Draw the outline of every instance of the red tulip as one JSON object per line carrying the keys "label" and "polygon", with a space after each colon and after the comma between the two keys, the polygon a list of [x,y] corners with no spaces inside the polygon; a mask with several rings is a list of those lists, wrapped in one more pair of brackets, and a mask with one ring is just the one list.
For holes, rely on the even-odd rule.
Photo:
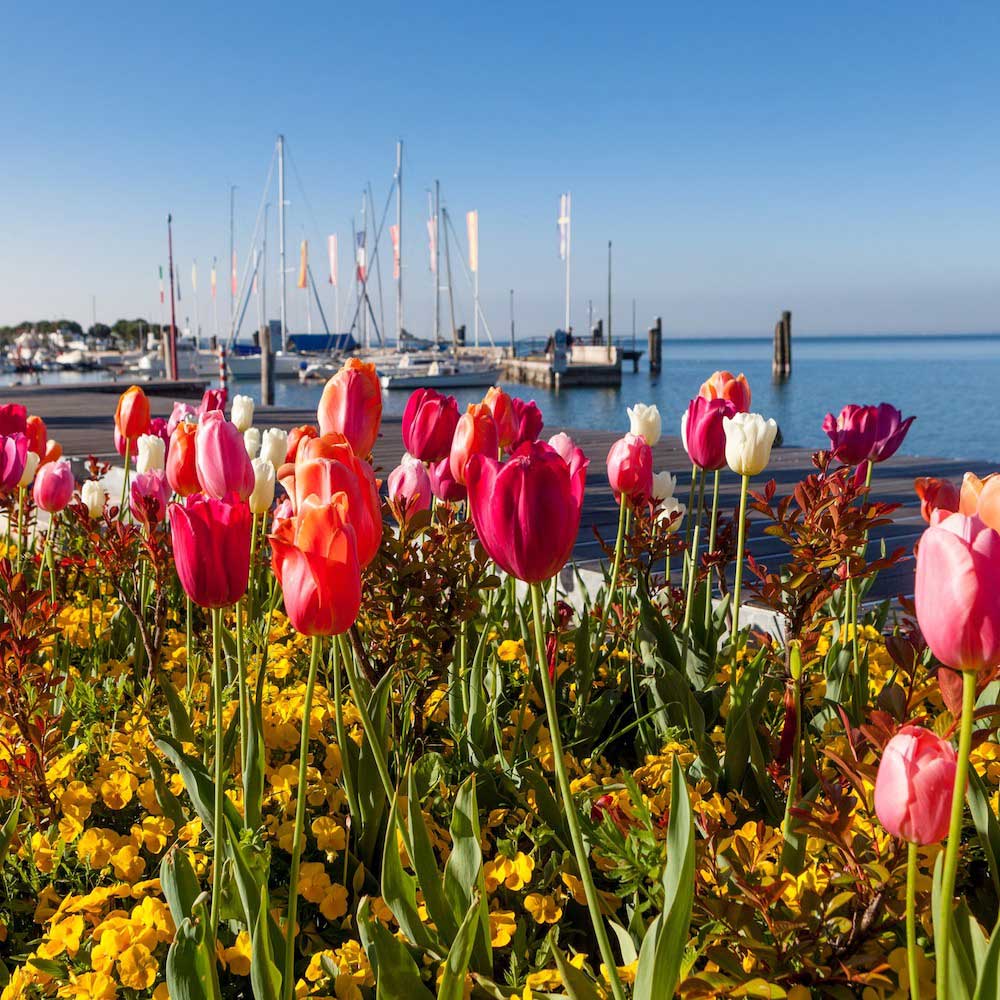
{"label": "red tulip", "polygon": [[915,599],[918,622],[925,639],[936,657],[944,664],[957,670],[974,671],[993,668],[1000,664],[1000,602],[996,599],[1000,588],[1000,536],[976,515],[969,517],[956,513],[939,519],[923,532],[917,552]]}
{"label": "red tulip", "polygon": [[181,496],[188,496],[200,490],[196,461],[196,442],[197,424],[184,421],[178,423],[169,441],[165,470],[169,482],[174,491]]}
{"label": "red tulip", "polygon": [[17,433],[27,434],[27,411],[25,405],[14,403],[0,405],[0,435],[9,435]]}
{"label": "red tulip", "polygon": [[509,450],[514,451],[520,444],[538,439],[543,427],[543,414],[534,400],[527,402],[518,397],[512,397],[512,403],[517,423],[517,429],[515,437]]}
{"label": "red tulip", "polygon": [[0,436],[0,494],[10,493],[17,488],[24,472],[29,450],[29,441],[25,434],[18,432]]}
{"label": "red tulip", "polygon": [[653,474],[653,463],[652,450],[645,438],[639,435],[628,433],[612,445],[607,458],[607,471],[610,484],[617,500],[624,498],[636,502],[650,496],[652,490]]}
{"label": "red tulip", "polygon": [[943,841],[948,833],[952,798],[956,778],[957,756],[952,745],[929,730],[918,726],[909,725],[902,728],[887,744],[878,768],[874,794],[875,810],[882,825],[891,834],[921,846]]}
{"label": "red tulip", "polygon": [[698,394],[703,398],[728,400],[733,404],[735,412],[749,412],[751,403],[751,392],[747,379],[741,372],[739,376],[735,376],[730,372],[722,370],[716,372],[702,384]]}
{"label": "red tulip", "polygon": [[40,466],[34,481],[33,492],[34,501],[39,508],[51,514],[61,511],[70,503],[75,487],[75,481],[69,462],[65,460],[60,460]]}
{"label": "red tulip", "polygon": [[693,463],[702,469],[712,471],[720,470],[726,466],[726,439],[723,418],[735,416],[737,410],[730,400],[719,398],[708,399],[702,395],[691,400],[682,420],[681,427],[682,443]]}
{"label": "red tulip", "polygon": [[830,451],[837,460],[848,465],[856,465],[869,459],[875,446],[878,427],[878,414],[875,407],[849,404],[843,407],[836,419],[831,412],[827,414],[823,422],[823,429],[830,439],[831,445]]}
{"label": "red tulip", "polygon": [[425,462],[434,463],[448,457],[459,416],[456,400],[450,396],[443,395],[430,388],[418,388],[409,397],[402,418],[402,439],[407,452]]}
{"label": "red tulip", "polygon": [[933,513],[938,510],[950,513],[959,511],[960,491],[951,481],[932,477],[920,477],[915,480],[914,488],[921,502],[921,515],[927,524],[931,522]]}
{"label": "red tulip", "polygon": [[297,631],[306,635],[336,635],[347,631],[355,621],[360,608],[361,596],[360,571],[353,528],[350,524],[346,498],[341,494],[336,494],[324,503],[310,495],[294,517],[282,520],[270,538],[272,549],[272,566],[283,592],[286,613]]}
{"label": "red tulip", "polygon": [[115,416],[115,425],[122,438],[134,444],[137,438],[142,434],[147,432],[150,421],[150,410],[149,401],[140,386],[131,386],[119,398]]}
{"label": "red tulip", "polygon": [[582,458],[575,462],[576,471],[549,445],[537,441],[522,443],[504,464],[484,454],[473,453],[467,466],[470,512],[480,540],[491,558],[504,570],[517,578],[530,583],[542,582],[556,574],[570,558],[577,538],[585,485],[587,461]]}
{"label": "red tulip", "polygon": [[285,459],[287,463],[295,462],[300,444],[304,441],[318,437],[319,431],[314,425],[301,425],[288,432],[287,441],[287,448]]}
{"label": "red tulip", "polygon": [[400,464],[388,475],[388,500],[399,522],[408,521],[413,515],[430,507],[432,492],[428,471],[423,463],[409,455],[405,455]]}
{"label": "red tulip", "polygon": [[26,421],[26,432],[28,439],[28,449],[41,458],[45,457],[47,442],[47,430],[45,422],[41,417],[34,415],[29,415]]}
{"label": "red tulip", "polygon": [[900,411],[889,404],[883,402],[877,407],[872,407],[876,415],[876,426],[874,443],[869,457],[872,462],[879,463],[886,460],[894,455],[902,443],[910,426],[914,420],[914,416],[909,417],[904,420]]}
{"label": "red tulip", "polygon": [[493,386],[488,391],[482,402],[489,409],[493,417],[497,436],[498,446],[506,452],[516,439],[519,428],[517,418],[511,397],[498,386]]}
{"label": "red tulip", "polygon": [[130,510],[135,520],[147,525],[161,522],[165,517],[171,494],[171,487],[163,470],[154,470],[139,474],[132,479],[130,486]]}
{"label": "red tulip", "polygon": [[443,502],[451,503],[463,501],[467,498],[467,491],[465,486],[457,482],[451,474],[450,461],[447,457],[427,467],[431,489],[434,497]]}
{"label": "red tulip", "polygon": [[[195,412],[197,417],[200,419],[207,413],[215,411],[224,411],[228,396],[228,390],[223,388],[205,390],[201,401]],[[175,411],[178,406],[175,402]]]}
{"label": "red tulip", "polygon": [[232,493],[238,494],[241,499],[247,499],[253,490],[255,479],[250,458],[247,454],[242,435],[232,423],[226,420],[222,410],[211,410],[204,415],[197,426],[195,438],[195,457],[197,474],[202,491],[209,496],[221,499]]}
{"label": "red tulip", "polygon": [[326,384],[317,411],[320,433],[337,432],[343,434],[351,444],[356,454],[365,457],[371,454],[380,429],[382,413],[382,394],[378,376],[373,364],[363,362],[357,358],[350,358],[338,372]]}
{"label": "red tulip", "polygon": [[170,504],[169,515],[174,557],[179,578],[186,593],[195,603],[204,608],[221,608],[235,604],[246,592],[249,578],[251,525],[252,519],[248,504],[241,500],[212,498],[196,493],[183,502]]}
{"label": "red tulip", "polygon": [[484,403],[470,404],[465,414],[461,416],[456,427],[449,457],[451,473],[456,482],[466,486],[465,469],[472,454],[478,454],[496,458],[498,451],[497,431],[491,411]]}

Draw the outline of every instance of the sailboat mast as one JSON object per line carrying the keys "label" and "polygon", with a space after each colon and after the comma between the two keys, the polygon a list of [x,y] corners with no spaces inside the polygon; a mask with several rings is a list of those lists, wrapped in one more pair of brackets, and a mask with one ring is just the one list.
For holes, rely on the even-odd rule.
{"label": "sailboat mast", "polygon": [[371,267],[367,251],[367,199],[363,191],[361,209],[362,225],[361,229],[364,252],[364,276],[360,277],[361,283],[360,287],[362,318],[362,345],[366,350],[370,348],[370,339],[368,313],[369,298],[367,291],[367,285]]}
{"label": "sailboat mast", "polygon": [[457,355],[458,342],[457,329],[455,318],[453,290],[450,257],[450,244],[448,239],[447,224],[448,220],[447,209],[442,210],[445,220],[444,236],[445,244],[445,254],[450,312],[451,319],[453,352]]}
{"label": "sailboat mast", "polygon": [[398,268],[396,287],[396,347],[400,345],[403,327],[403,277],[402,262],[403,240],[402,215],[402,140],[398,140],[396,151],[396,207],[397,253]]}
{"label": "sailboat mast", "polygon": [[570,330],[570,315],[571,261],[571,193],[567,191],[566,200],[566,287],[565,310],[565,330],[568,334]]}
{"label": "sailboat mast", "polygon": [[268,222],[268,218],[270,203],[265,203],[264,212],[262,245],[261,250],[261,262],[259,276],[258,276],[260,292],[262,321],[262,327],[268,323],[267,317],[266,294],[267,254]]}
{"label": "sailboat mast", "polygon": [[[175,381],[179,379],[176,339],[176,316],[174,286],[174,275],[172,241],[172,215],[168,214],[168,255],[169,273],[171,320],[167,361],[168,377]],[[94,312],[96,318],[96,303],[94,304]]]}
{"label": "sailboat mast", "polygon": [[230,291],[230,329],[234,329],[236,302],[235,304],[236,282],[235,226],[234,217],[234,200],[236,185],[230,184],[230,251],[229,255],[230,277],[229,283]]}
{"label": "sailboat mast", "polygon": [[609,360],[611,359],[612,351],[612,241],[608,240],[608,317],[607,330],[608,342],[607,351]]}
{"label": "sailboat mast", "polygon": [[280,309],[281,343],[283,352],[288,350],[288,333],[286,317],[286,275],[285,252],[285,203],[284,150],[284,135],[279,135],[277,140],[278,150],[279,218],[279,259],[280,281]]}

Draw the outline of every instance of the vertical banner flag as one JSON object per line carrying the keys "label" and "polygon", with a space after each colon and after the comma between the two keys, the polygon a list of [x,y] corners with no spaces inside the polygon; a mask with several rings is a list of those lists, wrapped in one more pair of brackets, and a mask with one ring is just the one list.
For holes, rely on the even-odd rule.
{"label": "vertical banner flag", "polygon": [[329,283],[335,287],[337,286],[337,274],[338,270],[337,249],[337,238],[336,234],[331,234],[328,239],[329,265]]}
{"label": "vertical banner flag", "polygon": [[161,306],[165,301],[165,290],[162,264],[159,267],[159,293]]}
{"label": "vertical banner flag", "polygon": [[297,286],[300,289],[305,289],[307,285],[308,259],[308,240],[302,240],[300,248],[300,265]]}
{"label": "vertical banner flag", "polygon": [[235,250],[233,252],[231,266],[231,287],[233,296],[238,295],[237,280],[237,254]]}
{"label": "vertical banner flag", "polygon": [[560,198],[560,207],[558,220],[559,238],[559,253],[561,261],[566,259],[568,242],[568,233],[570,221],[570,203],[568,194],[563,194]]}
{"label": "vertical banner flag", "polygon": [[400,259],[399,236],[399,227],[394,224],[390,226],[390,231],[393,253],[393,278],[398,279],[400,275]]}
{"label": "vertical banner flag", "polygon": [[366,279],[366,236],[364,231],[359,231],[356,235],[356,252],[357,280],[363,284]]}
{"label": "vertical banner flag", "polygon": [[217,281],[216,258],[213,257],[213,261],[210,276],[211,295],[214,301],[216,297],[217,289]]}
{"label": "vertical banner flag", "polygon": [[192,282],[192,292],[197,294],[197,266],[196,261],[193,261],[192,266],[191,278]]}
{"label": "vertical banner flag", "polygon": [[436,269],[437,228],[437,222],[436,218],[432,217],[427,222],[429,241],[430,271],[435,273]]}
{"label": "vertical banner flag", "polygon": [[467,211],[467,228],[469,252],[469,270],[474,273],[478,271],[478,210]]}

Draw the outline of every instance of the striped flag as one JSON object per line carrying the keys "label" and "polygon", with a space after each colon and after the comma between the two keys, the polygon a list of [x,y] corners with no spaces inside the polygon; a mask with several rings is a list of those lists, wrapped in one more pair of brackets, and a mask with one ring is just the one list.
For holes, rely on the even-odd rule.
{"label": "striped flag", "polygon": [[192,266],[191,278],[192,282],[192,292],[196,294],[197,292],[197,266],[196,261],[193,261]]}
{"label": "striped flag", "polygon": [[399,227],[394,224],[390,226],[390,231],[393,253],[393,278],[398,280],[400,273],[400,259],[399,236]]}
{"label": "striped flag", "polygon": [[234,249],[232,256],[231,269],[231,285],[232,295],[236,296],[238,292],[237,269],[237,254]]}
{"label": "striped flag", "polygon": [[213,257],[213,261],[210,276],[211,295],[214,300],[216,298],[217,290],[217,281],[216,258]]}
{"label": "striped flag", "polygon": [[365,281],[366,269],[366,233],[360,230],[356,235],[356,252],[357,280],[362,283]]}
{"label": "striped flag", "polygon": [[337,238],[336,234],[331,234],[328,238],[329,270],[329,283],[335,287],[337,286],[338,256]]}
{"label": "striped flag", "polygon": [[427,226],[429,239],[430,271],[435,273],[436,269],[437,229],[437,219],[432,217],[427,222]]}
{"label": "striped flag", "polygon": [[467,228],[469,251],[469,265],[470,271],[474,273],[478,271],[478,251],[479,247],[478,232],[478,210],[467,211]]}
{"label": "striped flag", "polygon": [[162,264],[159,267],[159,293],[161,306],[165,301],[165,290]]}
{"label": "striped flag", "polygon": [[297,287],[304,290],[307,286],[308,260],[308,240],[302,240],[300,247],[300,266]]}
{"label": "striped flag", "polygon": [[571,197],[569,193],[561,195],[558,221],[559,237],[559,254],[561,260],[565,260],[567,255],[568,248],[571,214]]}

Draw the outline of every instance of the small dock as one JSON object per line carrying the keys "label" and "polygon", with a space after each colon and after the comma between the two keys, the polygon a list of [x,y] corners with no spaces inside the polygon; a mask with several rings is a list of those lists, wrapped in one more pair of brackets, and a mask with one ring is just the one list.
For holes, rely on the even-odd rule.
{"label": "small dock", "polygon": [[[907,557],[877,581],[870,598],[874,600],[912,593],[913,573],[912,548],[924,529],[912,483],[918,476],[934,476],[960,483],[964,473],[970,469],[980,475],[1000,471],[1000,465],[959,460],[897,455],[876,468],[871,489],[877,499],[902,505],[891,524],[874,532],[870,544],[870,558],[876,558],[884,541],[888,551],[903,547]],[[114,398],[103,384],[100,388],[33,387],[26,390],[0,388],[0,403],[22,402],[45,419],[51,436],[61,443],[66,455],[74,459],[77,475],[82,474],[82,461],[91,454],[108,461],[119,460],[113,449]],[[574,556],[579,564],[594,566],[603,554],[594,532],[613,545],[617,524],[617,508],[605,475],[605,458],[617,435],[611,432],[545,427],[544,437],[565,429],[591,459],[581,527]],[[758,490],[771,478],[776,479],[778,496],[786,495],[811,469],[812,448],[784,447],[774,450],[768,471],[751,483]],[[677,496],[686,504],[691,465],[678,438],[664,436],[654,449],[654,469],[677,475]],[[399,418],[387,418],[374,452],[381,479],[400,461],[403,451]],[[763,533],[762,520],[751,516],[748,545],[755,558],[773,570],[786,560],[782,545]],[[256,426],[289,428],[317,421],[315,409],[259,407],[255,419]],[[201,392],[178,392],[185,384],[172,384],[170,393],[150,397],[153,416],[169,416],[174,399],[197,403]],[[726,470],[722,475],[721,508],[726,516],[733,516],[739,499],[739,479]]]}

